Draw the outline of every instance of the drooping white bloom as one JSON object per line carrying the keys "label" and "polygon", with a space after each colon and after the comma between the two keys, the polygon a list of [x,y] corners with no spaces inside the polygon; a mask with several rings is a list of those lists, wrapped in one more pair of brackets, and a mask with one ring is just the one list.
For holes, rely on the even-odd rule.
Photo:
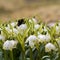
{"label": "drooping white bloom", "polygon": [[38,38],[39,42],[43,43],[44,42],[49,42],[51,38],[49,34],[44,35],[40,34],[39,36],[38,34]]}
{"label": "drooping white bloom", "polygon": [[27,39],[25,43],[28,43],[29,41],[29,45],[32,49],[34,46],[38,41],[36,36],[34,35],[30,35]]}
{"label": "drooping white bloom", "polygon": [[34,18],[30,19],[29,18],[29,22],[32,23],[32,21],[36,24],[37,24],[37,20]]}
{"label": "drooping white bloom", "polygon": [[12,21],[11,26],[15,27],[17,24],[17,22],[13,22]]}
{"label": "drooping white bloom", "polygon": [[48,24],[49,27],[53,27],[55,24],[56,23],[52,22]]}
{"label": "drooping white bloom", "polygon": [[56,26],[56,34],[59,34],[60,32],[60,26]]}
{"label": "drooping white bloom", "polygon": [[13,40],[9,41],[8,39],[5,43],[4,41],[3,48],[5,50],[12,50],[14,47],[15,49],[18,42]]}
{"label": "drooping white bloom", "polygon": [[17,26],[17,22],[13,22],[12,23],[11,22],[9,26],[9,23],[8,26],[9,28],[11,24],[12,28],[13,27]]}
{"label": "drooping white bloom", "polygon": [[0,36],[0,40],[4,41],[5,40],[5,36],[1,35]]}
{"label": "drooping white bloom", "polygon": [[34,27],[36,30],[39,29],[40,25],[39,24],[35,24]]}
{"label": "drooping white bloom", "polygon": [[31,19],[35,22],[33,23],[37,23],[37,20],[34,18]]}
{"label": "drooping white bloom", "polygon": [[22,24],[18,27],[17,28],[21,35],[25,34],[24,33],[27,29],[27,25],[26,24]]}
{"label": "drooping white bloom", "polygon": [[20,33],[19,32],[16,28],[13,28],[13,32],[16,34]]}
{"label": "drooping white bloom", "polygon": [[27,29],[27,25],[25,24],[21,24],[18,28],[19,30],[23,30],[23,31]]}
{"label": "drooping white bloom", "polygon": [[8,27],[5,27],[6,31],[9,33],[13,32],[11,31],[13,30]]}
{"label": "drooping white bloom", "polygon": [[56,51],[56,49],[55,45],[51,44],[53,43],[49,43],[45,45],[45,52],[50,52],[53,51],[51,50]]}

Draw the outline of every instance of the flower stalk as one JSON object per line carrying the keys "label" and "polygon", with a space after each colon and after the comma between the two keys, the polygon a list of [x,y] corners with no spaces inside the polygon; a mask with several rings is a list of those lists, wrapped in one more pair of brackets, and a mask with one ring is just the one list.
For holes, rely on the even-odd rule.
{"label": "flower stalk", "polygon": [[30,60],[33,60],[33,56],[32,49],[30,46]]}
{"label": "flower stalk", "polygon": [[13,58],[13,52],[14,51],[10,50],[10,54],[11,60],[15,60]]}

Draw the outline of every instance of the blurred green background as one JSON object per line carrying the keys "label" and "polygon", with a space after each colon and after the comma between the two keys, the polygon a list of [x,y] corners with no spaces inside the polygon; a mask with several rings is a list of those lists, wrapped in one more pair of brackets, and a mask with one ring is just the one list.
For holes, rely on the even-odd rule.
{"label": "blurred green background", "polygon": [[60,0],[0,0],[0,20],[4,21],[3,22],[11,20],[14,20],[26,17],[33,17],[31,16],[42,17],[40,18],[46,22],[54,21],[59,20],[60,20]]}

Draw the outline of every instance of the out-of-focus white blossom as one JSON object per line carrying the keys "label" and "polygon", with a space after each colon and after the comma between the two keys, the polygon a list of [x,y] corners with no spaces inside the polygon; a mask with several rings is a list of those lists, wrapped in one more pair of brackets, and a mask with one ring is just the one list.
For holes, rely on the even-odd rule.
{"label": "out-of-focus white blossom", "polygon": [[18,28],[18,30],[23,30],[23,31],[27,29],[27,25],[25,24],[21,24]]}
{"label": "out-of-focus white blossom", "polygon": [[29,41],[29,45],[32,49],[34,46],[38,41],[37,37],[34,35],[30,35],[27,39],[25,43],[28,43]]}
{"label": "out-of-focus white blossom", "polygon": [[52,22],[48,24],[49,27],[53,27],[55,24],[56,23]]}
{"label": "out-of-focus white blossom", "polygon": [[12,50],[14,47],[15,49],[18,42],[13,40],[9,41],[8,39],[5,43],[4,41],[3,48],[5,50]]}
{"label": "out-of-focus white blossom", "polygon": [[37,24],[37,20],[34,18],[30,19],[29,18],[29,22],[32,23],[32,21],[36,24]]}
{"label": "out-of-focus white blossom", "polygon": [[25,34],[24,33],[27,29],[27,25],[26,24],[22,24],[18,27],[17,28],[21,35]]}
{"label": "out-of-focus white blossom", "polygon": [[20,33],[19,32],[16,28],[13,28],[13,32],[16,34]]}
{"label": "out-of-focus white blossom", "polygon": [[37,20],[34,18],[31,19],[35,22],[33,23],[37,23]]}
{"label": "out-of-focus white blossom", "polygon": [[39,24],[35,24],[34,27],[36,30],[39,29],[40,25]]}
{"label": "out-of-focus white blossom", "polygon": [[49,43],[45,45],[45,52],[50,52],[53,51],[51,50],[56,51],[56,49],[55,45],[51,44],[53,43]]}
{"label": "out-of-focus white blossom", "polygon": [[5,27],[6,31],[9,33],[13,32],[11,31],[13,30],[8,27]]}
{"label": "out-of-focus white blossom", "polygon": [[4,41],[5,40],[5,36],[1,35],[0,36],[0,40]]}
{"label": "out-of-focus white blossom", "polygon": [[13,27],[17,26],[17,22],[13,22],[12,23],[11,22],[9,26],[9,23],[8,26],[9,28],[11,24],[12,28]]}
{"label": "out-of-focus white blossom", "polygon": [[49,34],[44,35],[40,34],[39,36],[38,34],[38,38],[39,42],[43,43],[44,42],[49,42],[51,38]]}
{"label": "out-of-focus white blossom", "polygon": [[60,32],[60,26],[56,26],[56,34],[59,34]]}

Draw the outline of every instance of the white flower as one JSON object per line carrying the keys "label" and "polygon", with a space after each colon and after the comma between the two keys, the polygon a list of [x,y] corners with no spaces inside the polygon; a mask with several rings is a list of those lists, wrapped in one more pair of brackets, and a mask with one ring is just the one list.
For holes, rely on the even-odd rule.
{"label": "white flower", "polygon": [[4,41],[3,48],[5,50],[12,50],[14,47],[15,49],[18,42],[13,40],[9,41],[8,39],[5,43]]}
{"label": "white flower", "polygon": [[4,41],[5,40],[5,36],[1,35],[0,36],[0,40]]}
{"label": "white flower", "polygon": [[34,18],[30,19],[29,18],[29,22],[32,23],[32,21],[36,24],[37,24],[37,20]]}
{"label": "white flower", "polygon": [[33,23],[37,23],[37,20],[34,18],[31,19],[35,22]]}
{"label": "white flower", "polygon": [[39,30],[40,25],[39,24],[35,24],[34,28],[37,30],[38,28]]}
{"label": "white flower", "polygon": [[21,24],[18,28],[19,30],[23,30],[23,31],[27,29],[27,25],[25,24]]}
{"label": "white flower", "polygon": [[19,33],[17,29],[15,28],[13,28],[13,32],[16,34],[18,34]]}
{"label": "white flower", "polygon": [[29,41],[29,45],[32,49],[34,46],[38,41],[36,36],[34,35],[30,35],[27,39],[25,43],[28,43]]}
{"label": "white flower", "polygon": [[26,24],[22,24],[18,27],[17,28],[21,35],[25,34],[24,33],[27,29],[27,25]]}
{"label": "white flower", "polygon": [[15,27],[17,24],[17,22],[13,22],[12,21],[11,26]]}
{"label": "white flower", "polygon": [[13,27],[17,26],[17,22],[13,22],[12,23],[11,22],[9,26],[9,23],[8,26],[9,28],[11,24],[12,28]]}
{"label": "white flower", "polygon": [[44,35],[40,34],[39,36],[38,34],[38,38],[39,42],[43,43],[44,42],[49,42],[51,38],[49,34]]}
{"label": "white flower", "polygon": [[45,52],[50,52],[53,51],[51,50],[56,51],[56,49],[55,45],[51,44],[53,43],[49,43],[45,45]]}
{"label": "white flower", "polygon": [[9,27],[5,27],[5,28],[8,33],[11,33],[12,31]]}
{"label": "white flower", "polygon": [[60,32],[60,26],[56,26],[56,34],[59,34]]}
{"label": "white flower", "polygon": [[55,24],[56,23],[52,22],[48,24],[49,27],[53,27]]}

